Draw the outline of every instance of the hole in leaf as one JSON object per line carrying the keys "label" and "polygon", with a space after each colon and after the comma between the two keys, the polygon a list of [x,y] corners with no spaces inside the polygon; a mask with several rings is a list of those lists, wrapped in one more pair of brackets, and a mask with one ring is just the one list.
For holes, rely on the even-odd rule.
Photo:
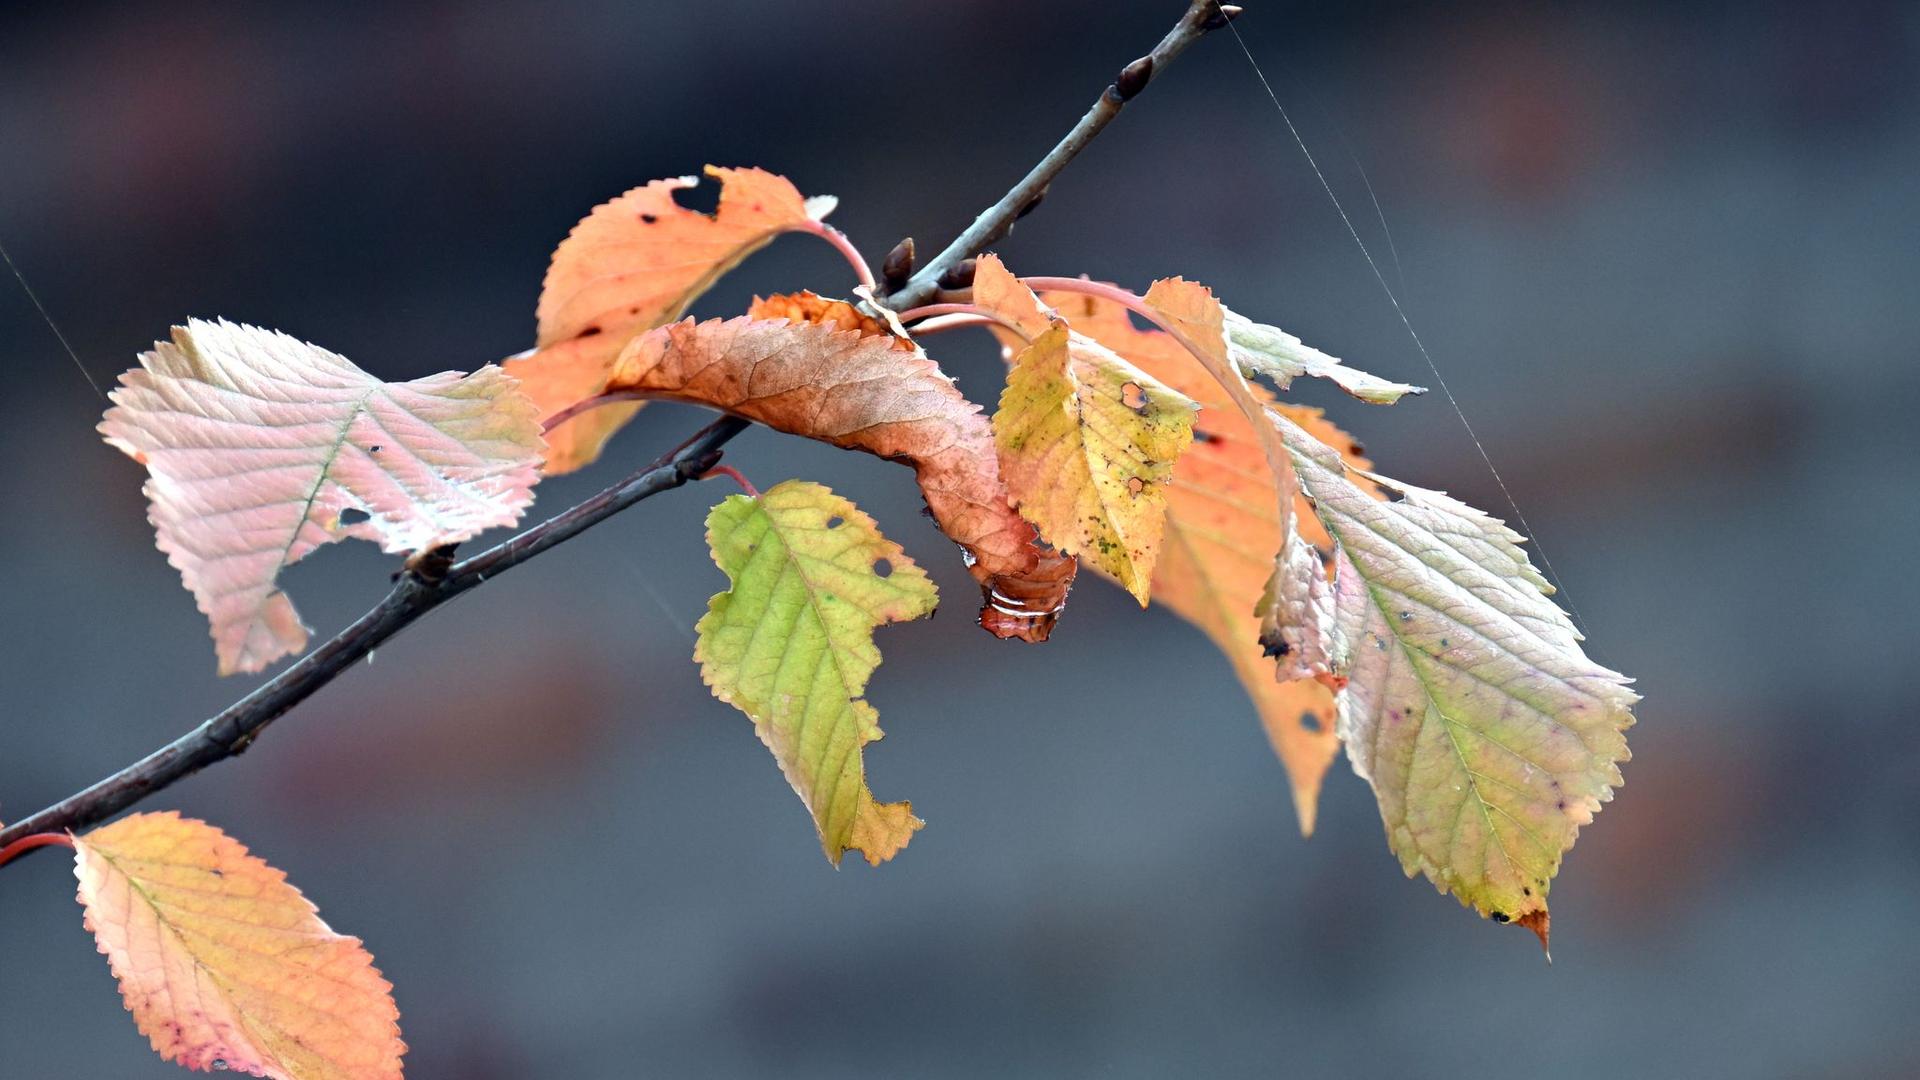
{"label": "hole in leaf", "polygon": [[1317,714],[1311,711],[1304,711],[1301,715],[1299,721],[1301,727],[1305,730],[1312,733],[1321,733],[1324,729],[1321,719]]}
{"label": "hole in leaf", "polygon": [[1147,397],[1142,387],[1137,382],[1129,381],[1121,387],[1121,397],[1124,405],[1133,411],[1144,413],[1147,406]]}
{"label": "hole in leaf", "polygon": [[384,447],[380,444],[374,444],[369,447],[369,453],[379,453]]}
{"label": "hole in leaf", "polygon": [[1131,493],[1137,495],[1141,494],[1147,486],[1146,481],[1139,477],[1135,476],[1128,479],[1127,486]]}
{"label": "hole in leaf", "polygon": [[720,184],[707,182],[705,177],[701,177],[691,186],[674,188],[669,196],[673,202],[683,208],[711,216],[717,213],[720,191]]}
{"label": "hole in leaf", "polygon": [[844,523],[845,519],[837,515],[829,518],[826,524],[826,528],[831,529],[837,529]]}
{"label": "hole in leaf", "polygon": [[339,517],[339,521],[342,526],[351,526],[366,522],[371,519],[371,515],[366,511],[358,508],[347,508],[342,511]]}
{"label": "hole in leaf", "polygon": [[658,216],[651,213],[641,213],[640,220],[646,224],[652,224],[658,222]]}
{"label": "hole in leaf", "polygon": [[873,564],[873,571],[879,577],[884,579],[890,577],[893,572],[893,566],[889,560],[885,558],[879,558]]}

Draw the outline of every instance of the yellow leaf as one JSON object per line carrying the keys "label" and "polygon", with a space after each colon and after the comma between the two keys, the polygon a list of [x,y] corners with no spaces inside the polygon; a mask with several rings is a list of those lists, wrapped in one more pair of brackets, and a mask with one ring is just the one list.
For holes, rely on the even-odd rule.
{"label": "yellow leaf", "polygon": [[[1191,444],[1196,404],[1089,337],[1073,334],[1066,322],[1052,317],[1041,327],[1039,302],[991,256],[981,258],[975,277],[976,301],[1008,312],[1022,331],[1039,330],[1014,360],[992,423],[1007,488],[1019,511],[1055,546],[1086,559],[1118,580],[1145,607],[1166,515],[1166,492],[1176,462]],[[1004,300],[994,297],[995,288],[1005,288]]]}
{"label": "yellow leaf", "polygon": [[789,480],[756,497],[733,495],[716,506],[708,517],[708,539],[716,564],[731,578],[731,588],[712,597],[707,614],[698,623],[695,656],[714,695],[744,712],[813,816],[826,856],[836,864],[847,849],[859,850],[875,866],[896,854],[922,825],[907,802],[877,803],[865,781],[862,746],[882,737],[876,710],[860,696],[881,660],[872,635],[878,626],[925,617],[937,606],[937,593],[929,578],[852,503],[818,484]]}
{"label": "yellow leaf", "polygon": [[[624,346],[640,332],[678,319],[718,278],[783,232],[810,229],[833,208],[831,198],[804,199],[786,178],[758,169],[709,168],[705,172],[722,183],[717,210],[711,215],[680,206],[673,192],[697,185],[696,177],[655,180],[594,209],[555,250],[539,300],[537,348],[504,362],[547,416],[604,391],[613,362]],[[553,475],[582,467],[597,458],[605,442],[639,406],[623,403],[594,409],[561,425],[548,435],[547,473]]]}
{"label": "yellow leaf", "polygon": [[402,1043],[389,986],[357,939],[335,934],[283,875],[211,825],[167,813],[134,815],[75,839],[78,892],[89,926],[119,981],[127,1009],[164,1059],[196,1070],[223,1070],[284,1080],[383,1080],[401,1077]]}
{"label": "yellow leaf", "polygon": [[[1273,478],[1255,429],[1197,358],[1166,332],[1136,330],[1122,305],[1080,294],[1046,293],[1041,299],[1067,317],[1074,327],[1201,404],[1194,444],[1178,461],[1168,493],[1166,529],[1151,596],[1206,633],[1227,658],[1258,711],[1265,730],[1287,772],[1302,833],[1312,834],[1322,780],[1338,751],[1332,691],[1313,680],[1276,681],[1272,662],[1257,641],[1260,625],[1253,608],[1263,593],[1281,542]],[[1311,407],[1272,403],[1264,387],[1248,386],[1253,397],[1285,415],[1360,468],[1371,468],[1359,444]],[[1305,540],[1326,551],[1331,542],[1304,502],[1296,501],[1296,519]]]}

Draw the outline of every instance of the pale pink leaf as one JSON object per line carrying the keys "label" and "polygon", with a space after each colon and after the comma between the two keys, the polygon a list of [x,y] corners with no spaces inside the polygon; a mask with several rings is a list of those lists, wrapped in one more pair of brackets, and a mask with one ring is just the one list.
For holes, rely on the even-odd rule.
{"label": "pale pink leaf", "polygon": [[488,528],[514,523],[531,500],[543,449],[538,411],[501,369],[489,365],[470,375],[447,372],[403,383],[382,383],[340,356],[278,332],[220,321],[194,320],[140,357],[142,366],[123,375],[99,430],[108,442],[148,466],[146,492],[159,544],[209,619],[221,673],[256,670],[305,646],[308,632],[277,583],[281,571],[321,545],[348,536],[376,542],[389,552],[414,552],[464,540]]}

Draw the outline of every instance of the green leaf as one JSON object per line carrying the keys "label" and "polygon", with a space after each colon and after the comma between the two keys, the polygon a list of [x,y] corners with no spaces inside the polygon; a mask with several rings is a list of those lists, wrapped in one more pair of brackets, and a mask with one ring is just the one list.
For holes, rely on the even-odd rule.
{"label": "green leaf", "polygon": [[[1564,854],[1621,781],[1618,765],[1629,758],[1624,731],[1633,723],[1631,681],[1585,657],[1573,624],[1548,597],[1551,589],[1518,546],[1523,539],[1496,519],[1444,495],[1349,469],[1336,454],[1283,417],[1274,418],[1294,460],[1302,488],[1337,547],[1332,673],[1349,681],[1339,697],[1339,730],[1357,772],[1373,784],[1392,847],[1409,876],[1417,871],[1486,917],[1525,924],[1547,939],[1547,892]],[[1378,501],[1347,476],[1350,471],[1384,488],[1389,500]]]}
{"label": "green leaf", "polygon": [[881,659],[872,632],[883,624],[920,618],[934,611],[938,593],[928,577],[852,503],[819,484],[789,480],[756,497],[733,495],[716,506],[708,516],[708,540],[715,562],[733,581],[730,589],[714,596],[698,626],[695,656],[714,695],[745,713],[814,817],[826,856],[837,865],[846,849],[860,850],[874,866],[895,855],[922,825],[907,802],[877,804],[864,779],[862,746],[882,737],[876,710],[860,697]]}

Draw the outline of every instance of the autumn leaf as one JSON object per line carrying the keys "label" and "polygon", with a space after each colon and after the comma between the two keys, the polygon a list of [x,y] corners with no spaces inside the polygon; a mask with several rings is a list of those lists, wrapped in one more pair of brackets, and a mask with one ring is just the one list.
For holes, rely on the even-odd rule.
{"label": "autumn leaf", "polygon": [[[1265,730],[1287,772],[1302,833],[1312,834],[1323,778],[1338,751],[1333,696],[1329,689],[1312,680],[1277,681],[1273,662],[1257,640],[1261,628],[1254,607],[1264,594],[1281,542],[1273,476],[1254,427],[1199,359],[1166,332],[1135,329],[1122,305],[1079,293],[1042,293],[1041,300],[1068,318],[1074,327],[1200,404],[1194,444],[1177,462],[1169,491],[1165,532],[1151,597],[1203,631],[1227,658],[1255,706]],[[1248,391],[1262,406],[1280,411],[1361,469],[1371,467],[1359,444],[1311,407],[1273,403],[1266,389],[1253,385]],[[1303,500],[1295,500],[1296,521],[1307,541],[1331,554],[1330,541]]]}
{"label": "autumn leaf", "polygon": [[349,536],[374,541],[390,552],[413,552],[462,541],[492,527],[512,524],[531,501],[542,449],[538,412],[499,368],[490,365],[472,374],[444,373],[404,383],[382,383],[336,354],[280,333],[231,323],[194,320],[141,356],[142,367],[123,374],[99,429],[109,443],[143,463],[151,474],[145,488],[158,541],[209,619],[221,673],[252,671],[305,646],[309,634],[277,582],[281,571],[322,545]]}
{"label": "autumn leaf", "polygon": [[[783,232],[811,230],[835,207],[832,197],[803,198],[786,178],[758,169],[731,169],[709,166],[705,173],[721,183],[718,206],[712,215],[680,206],[673,193],[697,185],[696,176],[655,180],[595,208],[555,250],[537,308],[538,330],[536,348],[504,362],[546,416],[603,392],[615,357],[637,333],[678,319],[718,278]],[[615,404],[592,410],[565,422],[549,434],[547,473],[558,474],[582,467],[598,457],[606,440],[633,415],[637,404]]]}
{"label": "autumn leaf", "polygon": [[1173,277],[1154,282],[1143,299],[1149,311],[1192,352],[1253,426],[1269,466],[1280,511],[1280,546],[1258,607],[1261,623],[1260,642],[1278,660],[1277,674],[1283,681],[1313,675],[1337,690],[1340,680],[1329,672],[1332,592],[1299,526],[1304,517],[1294,511],[1298,487],[1293,468],[1276,432],[1264,419],[1267,410],[1261,395],[1256,395],[1246,380],[1230,335],[1229,314],[1205,286]]}
{"label": "autumn leaf", "polygon": [[1037,547],[1035,529],[1011,507],[1000,475],[989,424],[933,361],[891,335],[842,330],[820,322],[745,318],[663,326],[636,339],[620,358],[609,388],[709,406],[788,432],[911,465],[932,515],[944,533],[962,547],[985,596],[981,624],[998,636],[1044,641],[1063,606],[1075,567],[1071,558]]}
{"label": "autumn leaf", "polygon": [[1040,308],[1039,301],[990,254],[979,259],[974,280],[975,304],[1000,313],[1031,339],[1015,356],[992,424],[1008,491],[1018,509],[1056,547],[1088,560],[1117,580],[1145,607],[1165,521],[1167,488],[1176,461],[1191,443],[1195,403]]}
{"label": "autumn leaf", "polygon": [[930,579],[852,503],[818,484],[788,480],[757,497],[733,495],[712,509],[706,526],[714,561],[731,579],[731,588],[714,596],[698,625],[695,657],[714,696],[744,711],[813,816],[827,857],[836,864],[847,849],[859,850],[875,866],[896,854],[922,825],[907,802],[878,804],[865,782],[862,747],[882,737],[876,710],[860,696],[881,659],[872,637],[878,626],[921,618],[933,612],[938,596]]}
{"label": "autumn leaf", "polygon": [[402,1076],[398,1014],[388,985],[359,941],[333,932],[282,874],[211,825],[169,813],[134,815],[74,839],[79,898],[87,923],[118,980],[126,1006],[158,1055],[190,1069],[228,1071],[283,1080],[385,1080]]}
{"label": "autumn leaf", "polygon": [[1548,598],[1551,588],[1518,546],[1522,539],[1497,520],[1442,494],[1368,475],[1388,491],[1388,501],[1377,500],[1355,483],[1338,455],[1283,418],[1277,420],[1306,493],[1336,545],[1336,669],[1349,680],[1339,699],[1339,729],[1356,771],[1374,786],[1391,845],[1409,876],[1417,871],[1488,918],[1525,924],[1547,939],[1547,892],[1563,855],[1622,779],[1618,765],[1629,758],[1624,731],[1633,722],[1628,679],[1586,658],[1571,620]]}
{"label": "autumn leaf", "polygon": [[1250,375],[1265,375],[1283,390],[1288,388],[1293,378],[1303,376],[1327,379],[1351,396],[1373,404],[1392,404],[1405,395],[1426,393],[1424,388],[1384,379],[1347,366],[1331,356],[1303,344],[1300,339],[1276,327],[1255,322],[1223,306],[1225,336],[1231,357],[1240,369]]}

